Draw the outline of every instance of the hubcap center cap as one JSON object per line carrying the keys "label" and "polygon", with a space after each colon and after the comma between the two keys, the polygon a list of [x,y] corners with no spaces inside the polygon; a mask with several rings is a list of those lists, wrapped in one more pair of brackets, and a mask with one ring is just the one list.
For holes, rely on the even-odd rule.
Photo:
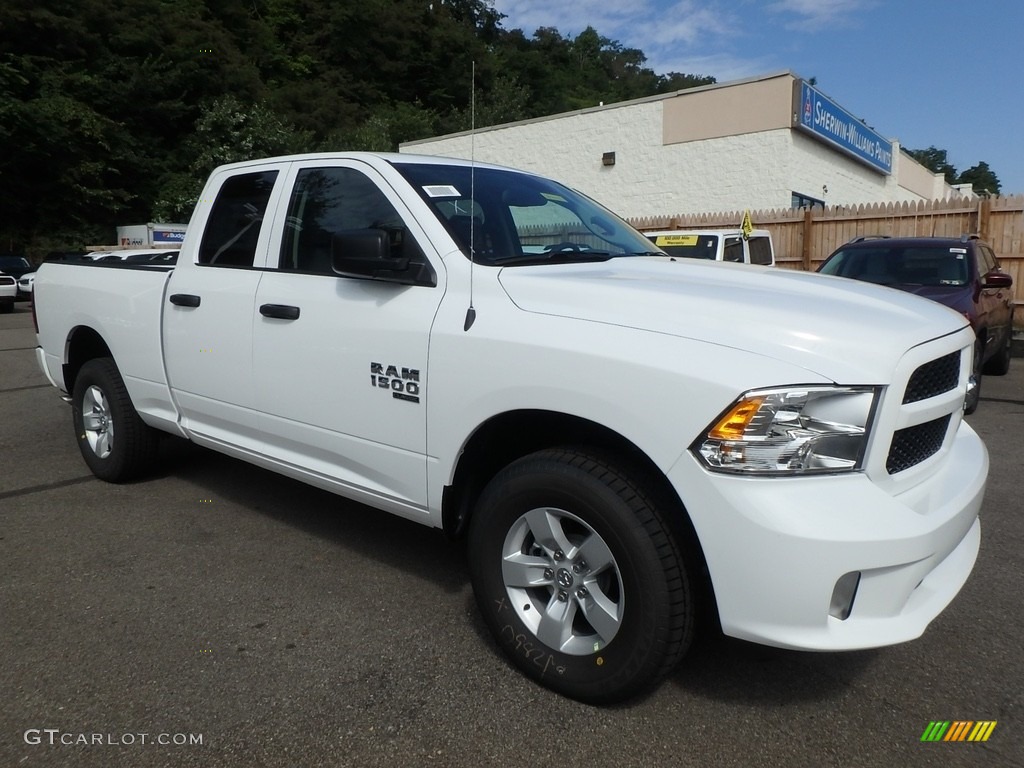
{"label": "hubcap center cap", "polygon": [[556,577],[557,583],[563,588],[568,589],[574,584],[574,578],[571,572],[568,569],[562,568],[557,571]]}

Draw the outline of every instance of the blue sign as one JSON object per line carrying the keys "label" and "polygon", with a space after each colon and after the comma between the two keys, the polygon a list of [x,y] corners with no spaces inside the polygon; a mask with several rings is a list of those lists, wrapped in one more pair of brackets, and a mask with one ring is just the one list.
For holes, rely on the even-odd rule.
{"label": "blue sign", "polygon": [[169,242],[182,243],[185,235],[185,231],[175,231],[153,230],[153,242]]}
{"label": "blue sign", "polygon": [[884,138],[804,81],[800,81],[800,105],[797,127],[885,174],[892,174],[892,143]]}

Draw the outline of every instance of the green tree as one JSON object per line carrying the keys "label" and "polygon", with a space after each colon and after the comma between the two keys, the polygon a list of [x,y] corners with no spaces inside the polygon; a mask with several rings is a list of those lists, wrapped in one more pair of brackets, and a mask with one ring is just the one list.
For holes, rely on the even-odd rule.
{"label": "green tree", "polygon": [[961,173],[958,177],[956,183],[961,184],[969,182],[976,193],[986,192],[990,194],[997,195],[1001,193],[1001,184],[998,178],[986,162],[982,161]]}
{"label": "green tree", "polygon": [[212,101],[196,122],[194,132],[183,142],[182,151],[184,170],[168,174],[163,180],[160,192],[153,206],[152,218],[164,221],[188,221],[206,178],[213,169],[219,165],[262,157],[299,152],[311,149],[311,135],[296,130],[263,104],[245,104],[231,95]]}
{"label": "green tree", "polygon": [[154,218],[185,219],[205,174],[219,162],[299,149],[394,148],[403,141],[478,126],[532,118],[714,82],[705,76],[652,72],[642,52],[604,37],[591,26],[572,39],[549,27],[532,34],[502,28],[502,16],[485,0],[216,0],[1,0],[0,15],[0,146],[16,149],[0,153],[0,248],[26,249],[64,238],[64,247],[109,239],[115,225]]}

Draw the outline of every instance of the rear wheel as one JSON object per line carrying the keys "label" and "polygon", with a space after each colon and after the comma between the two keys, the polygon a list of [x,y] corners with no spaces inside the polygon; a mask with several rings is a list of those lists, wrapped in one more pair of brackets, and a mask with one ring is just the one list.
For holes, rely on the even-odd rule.
{"label": "rear wheel", "polygon": [[79,447],[85,461],[95,476],[109,482],[121,482],[135,478],[152,467],[155,463],[158,441],[157,433],[142,421],[133,405],[114,361],[109,358],[97,358],[83,365],[76,378],[72,398],[73,421]]}
{"label": "rear wheel", "polygon": [[469,561],[479,609],[500,646],[525,674],[553,690],[589,703],[606,703],[625,699],[649,688],[677,664],[691,641],[693,620],[690,584],[679,549],[648,493],[622,470],[585,451],[559,449],[542,451],[522,458],[500,472],[484,490],[469,526]]}

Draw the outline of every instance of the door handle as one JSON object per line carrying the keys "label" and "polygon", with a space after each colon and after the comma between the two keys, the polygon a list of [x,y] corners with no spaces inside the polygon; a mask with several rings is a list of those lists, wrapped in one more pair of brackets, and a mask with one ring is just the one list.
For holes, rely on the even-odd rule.
{"label": "door handle", "polygon": [[265,304],[260,306],[260,314],[266,317],[289,320],[294,320],[299,318],[300,312],[300,308],[295,306],[275,304]]}
{"label": "door handle", "polygon": [[170,302],[176,306],[189,307],[200,307],[201,297],[193,294],[172,294],[169,298]]}

